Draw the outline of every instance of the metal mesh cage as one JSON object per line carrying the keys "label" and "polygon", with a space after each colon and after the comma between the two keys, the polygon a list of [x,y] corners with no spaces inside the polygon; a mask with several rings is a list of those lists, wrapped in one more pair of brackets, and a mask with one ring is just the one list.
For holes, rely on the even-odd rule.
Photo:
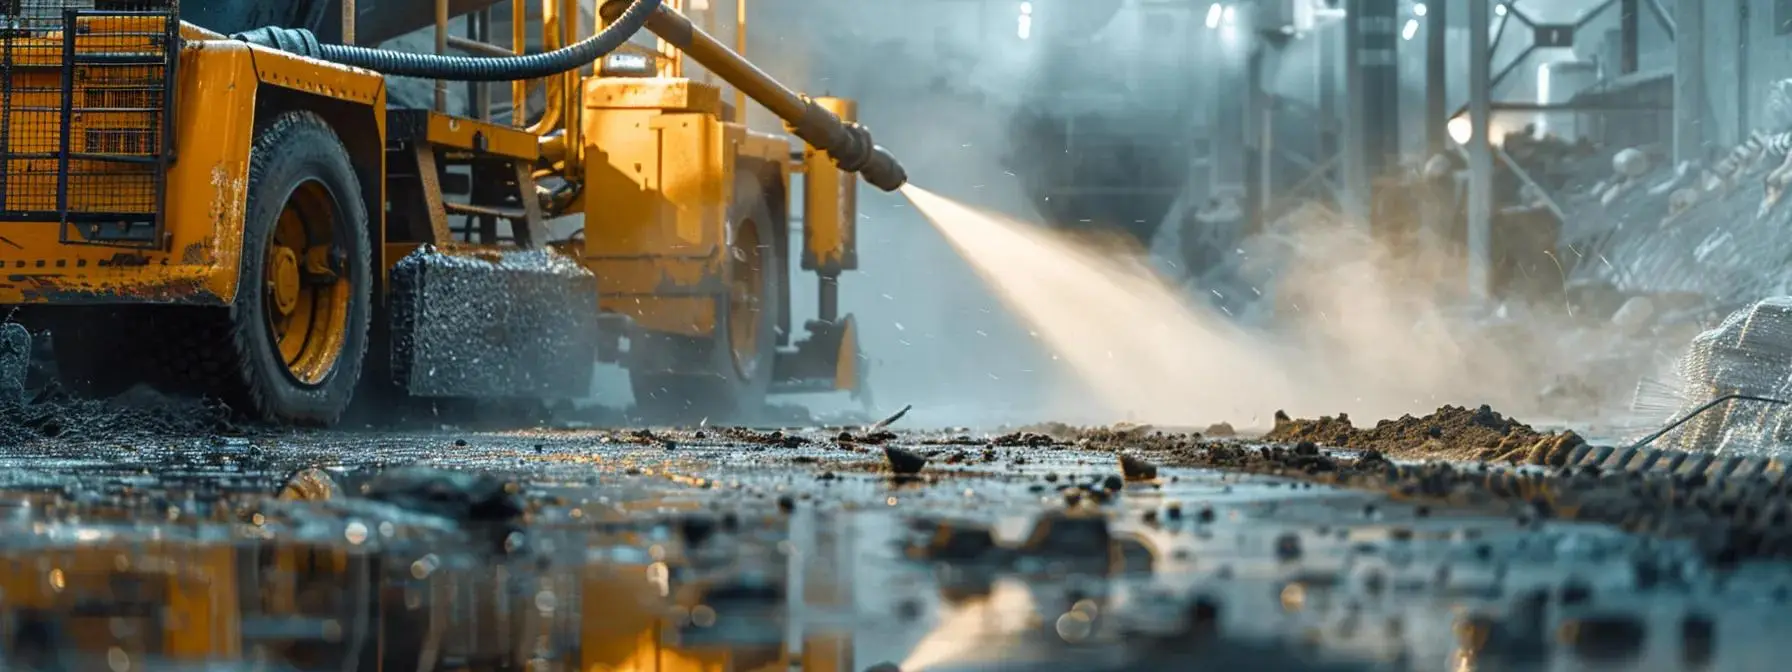
{"label": "metal mesh cage", "polygon": [[[1685,386],[1686,412],[1722,395],[1736,393],[1787,400],[1792,391],[1792,297],[1769,298],[1731,314],[1718,326],[1697,336],[1680,362],[1678,372]],[[1753,453],[1784,446],[1792,436],[1792,412],[1785,407],[1735,399],[1698,416],[1668,437],[1670,442],[1683,449]]]}
{"label": "metal mesh cage", "polygon": [[179,44],[179,0],[0,0],[0,73],[6,85],[0,91],[0,220],[61,222],[63,242],[148,246],[160,243],[166,168],[171,157],[170,114]]}

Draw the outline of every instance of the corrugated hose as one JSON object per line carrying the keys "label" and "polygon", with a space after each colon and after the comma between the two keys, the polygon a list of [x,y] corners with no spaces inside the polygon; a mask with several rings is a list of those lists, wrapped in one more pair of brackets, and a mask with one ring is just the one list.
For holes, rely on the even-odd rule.
{"label": "corrugated hose", "polygon": [[335,63],[362,68],[391,76],[471,82],[513,81],[540,78],[573,70],[594,62],[621,47],[644,27],[649,17],[660,9],[664,0],[633,0],[630,6],[606,28],[593,36],[562,48],[543,53],[502,57],[479,57],[427,54],[336,44],[320,44],[309,30],[297,28],[265,27],[231,36],[237,39]]}

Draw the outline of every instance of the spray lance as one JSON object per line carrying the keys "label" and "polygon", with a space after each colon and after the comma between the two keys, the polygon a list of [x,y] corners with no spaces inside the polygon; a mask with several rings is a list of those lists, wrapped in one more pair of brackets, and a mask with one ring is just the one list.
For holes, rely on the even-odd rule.
{"label": "spray lance", "polygon": [[[645,15],[644,24],[646,29],[680,50],[709,71],[763,105],[787,124],[790,132],[814,148],[825,151],[841,170],[859,174],[868,184],[888,192],[899,190],[907,181],[906,171],[887,150],[875,144],[868,130],[860,124],[844,121],[809,98],[789,89],[719,41],[698,28],[686,17],[661,3]],[[619,25],[640,7],[641,0],[606,0],[599,12],[612,26]]]}
{"label": "spray lance", "polygon": [[695,27],[689,19],[658,0],[606,0],[599,10],[608,24],[604,30],[577,43],[550,52],[497,58],[426,54],[335,44],[321,44],[310,30],[300,28],[266,27],[237,34],[233,38],[312,58],[363,68],[387,75],[453,81],[511,81],[539,78],[577,69],[601,59],[622,46],[643,28],[672,44],[700,64],[776,114],[800,140],[827,153],[842,170],[859,174],[865,181],[884,191],[897,191],[907,182],[906,172],[889,152],[875,144],[868,130],[857,123],[847,123],[809,98],[790,90],[719,41]]}

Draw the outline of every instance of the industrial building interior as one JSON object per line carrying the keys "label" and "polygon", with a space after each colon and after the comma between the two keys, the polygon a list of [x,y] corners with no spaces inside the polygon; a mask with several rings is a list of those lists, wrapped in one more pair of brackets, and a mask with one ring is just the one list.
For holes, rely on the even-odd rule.
{"label": "industrial building interior", "polygon": [[1782,670],[1792,644],[1792,203],[1792,0],[0,0],[0,587],[0,670],[859,672],[1242,670]]}

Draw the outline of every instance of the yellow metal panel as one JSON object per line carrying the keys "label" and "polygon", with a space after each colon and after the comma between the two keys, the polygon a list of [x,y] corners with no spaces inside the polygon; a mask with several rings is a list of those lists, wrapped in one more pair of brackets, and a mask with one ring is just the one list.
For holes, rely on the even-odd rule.
{"label": "yellow metal panel", "polygon": [[261,82],[333,99],[372,105],[380,101],[384,94],[384,80],[382,76],[370,71],[307,58],[260,46],[250,45],[257,74]]}
{"label": "yellow metal panel", "polygon": [[[638,327],[660,332],[695,336],[709,334],[716,328],[718,304],[712,297],[678,296],[628,295],[605,293],[600,297],[600,309],[630,316]],[[599,278],[601,288],[606,278]]]}
{"label": "yellow metal panel", "polygon": [[[792,149],[790,141],[782,136],[746,130],[738,146],[739,157],[759,159],[777,164],[788,174]],[[739,126],[737,123],[729,126]]]}
{"label": "yellow metal panel", "polygon": [[856,321],[849,316],[844,321],[839,347],[836,353],[835,380],[835,391],[856,391],[860,385],[859,359],[860,351],[856,331]]}
{"label": "yellow metal panel", "polygon": [[481,121],[431,112],[426,138],[434,145],[474,151],[477,138],[482,136],[485,146],[482,151],[502,156],[533,161],[540,157],[540,137],[522,130]]}
{"label": "yellow metal panel", "polygon": [[720,89],[716,86],[681,78],[663,77],[645,78],[623,77],[594,77],[586,80],[585,106],[587,110],[607,110],[626,109],[674,112],[701,112],[718,118],[722,110]]}
{"label": "yellow metal panel", "polygon": [[[53,222],[9,224],[0,233],[0,304],[113,299],[226,303],[234,299],[246,182],[246,173],[257,83],[248,45],[232,41],[190,42],[180,55],[177,99],[181,102],[174,117],[178,161],[171,166],[167,177],[166,248],[141,251],[59,243],[59,224]],[[14,181],[12,189],[44,188],[42,181]],[[40,197],[12,192],[8,199]]]}
{"label": "yellow metal panel", "polygon": [[644,329],[699,336],[714,330],[715,302],[708,297],[720,291],[728,203],[731,198],[735,151],[745,136],[741,127],[720,122],[713,114],[604,106],[589,101],[584,117],[586,174],[584,263],[601,278],[603,308],[631,316]]}
{"label": "yellow metal panel", "polygon": [[[856,268],[856,205],[857,177],[839,169],[825,152],[807,146],[805,151],[803,225],[804,250],[802,260],[802,269],[817,271],[825,275]],[[846,121],[856,121],[856,104],[849,100],[833,98],[816,98],[815,102]]]}

